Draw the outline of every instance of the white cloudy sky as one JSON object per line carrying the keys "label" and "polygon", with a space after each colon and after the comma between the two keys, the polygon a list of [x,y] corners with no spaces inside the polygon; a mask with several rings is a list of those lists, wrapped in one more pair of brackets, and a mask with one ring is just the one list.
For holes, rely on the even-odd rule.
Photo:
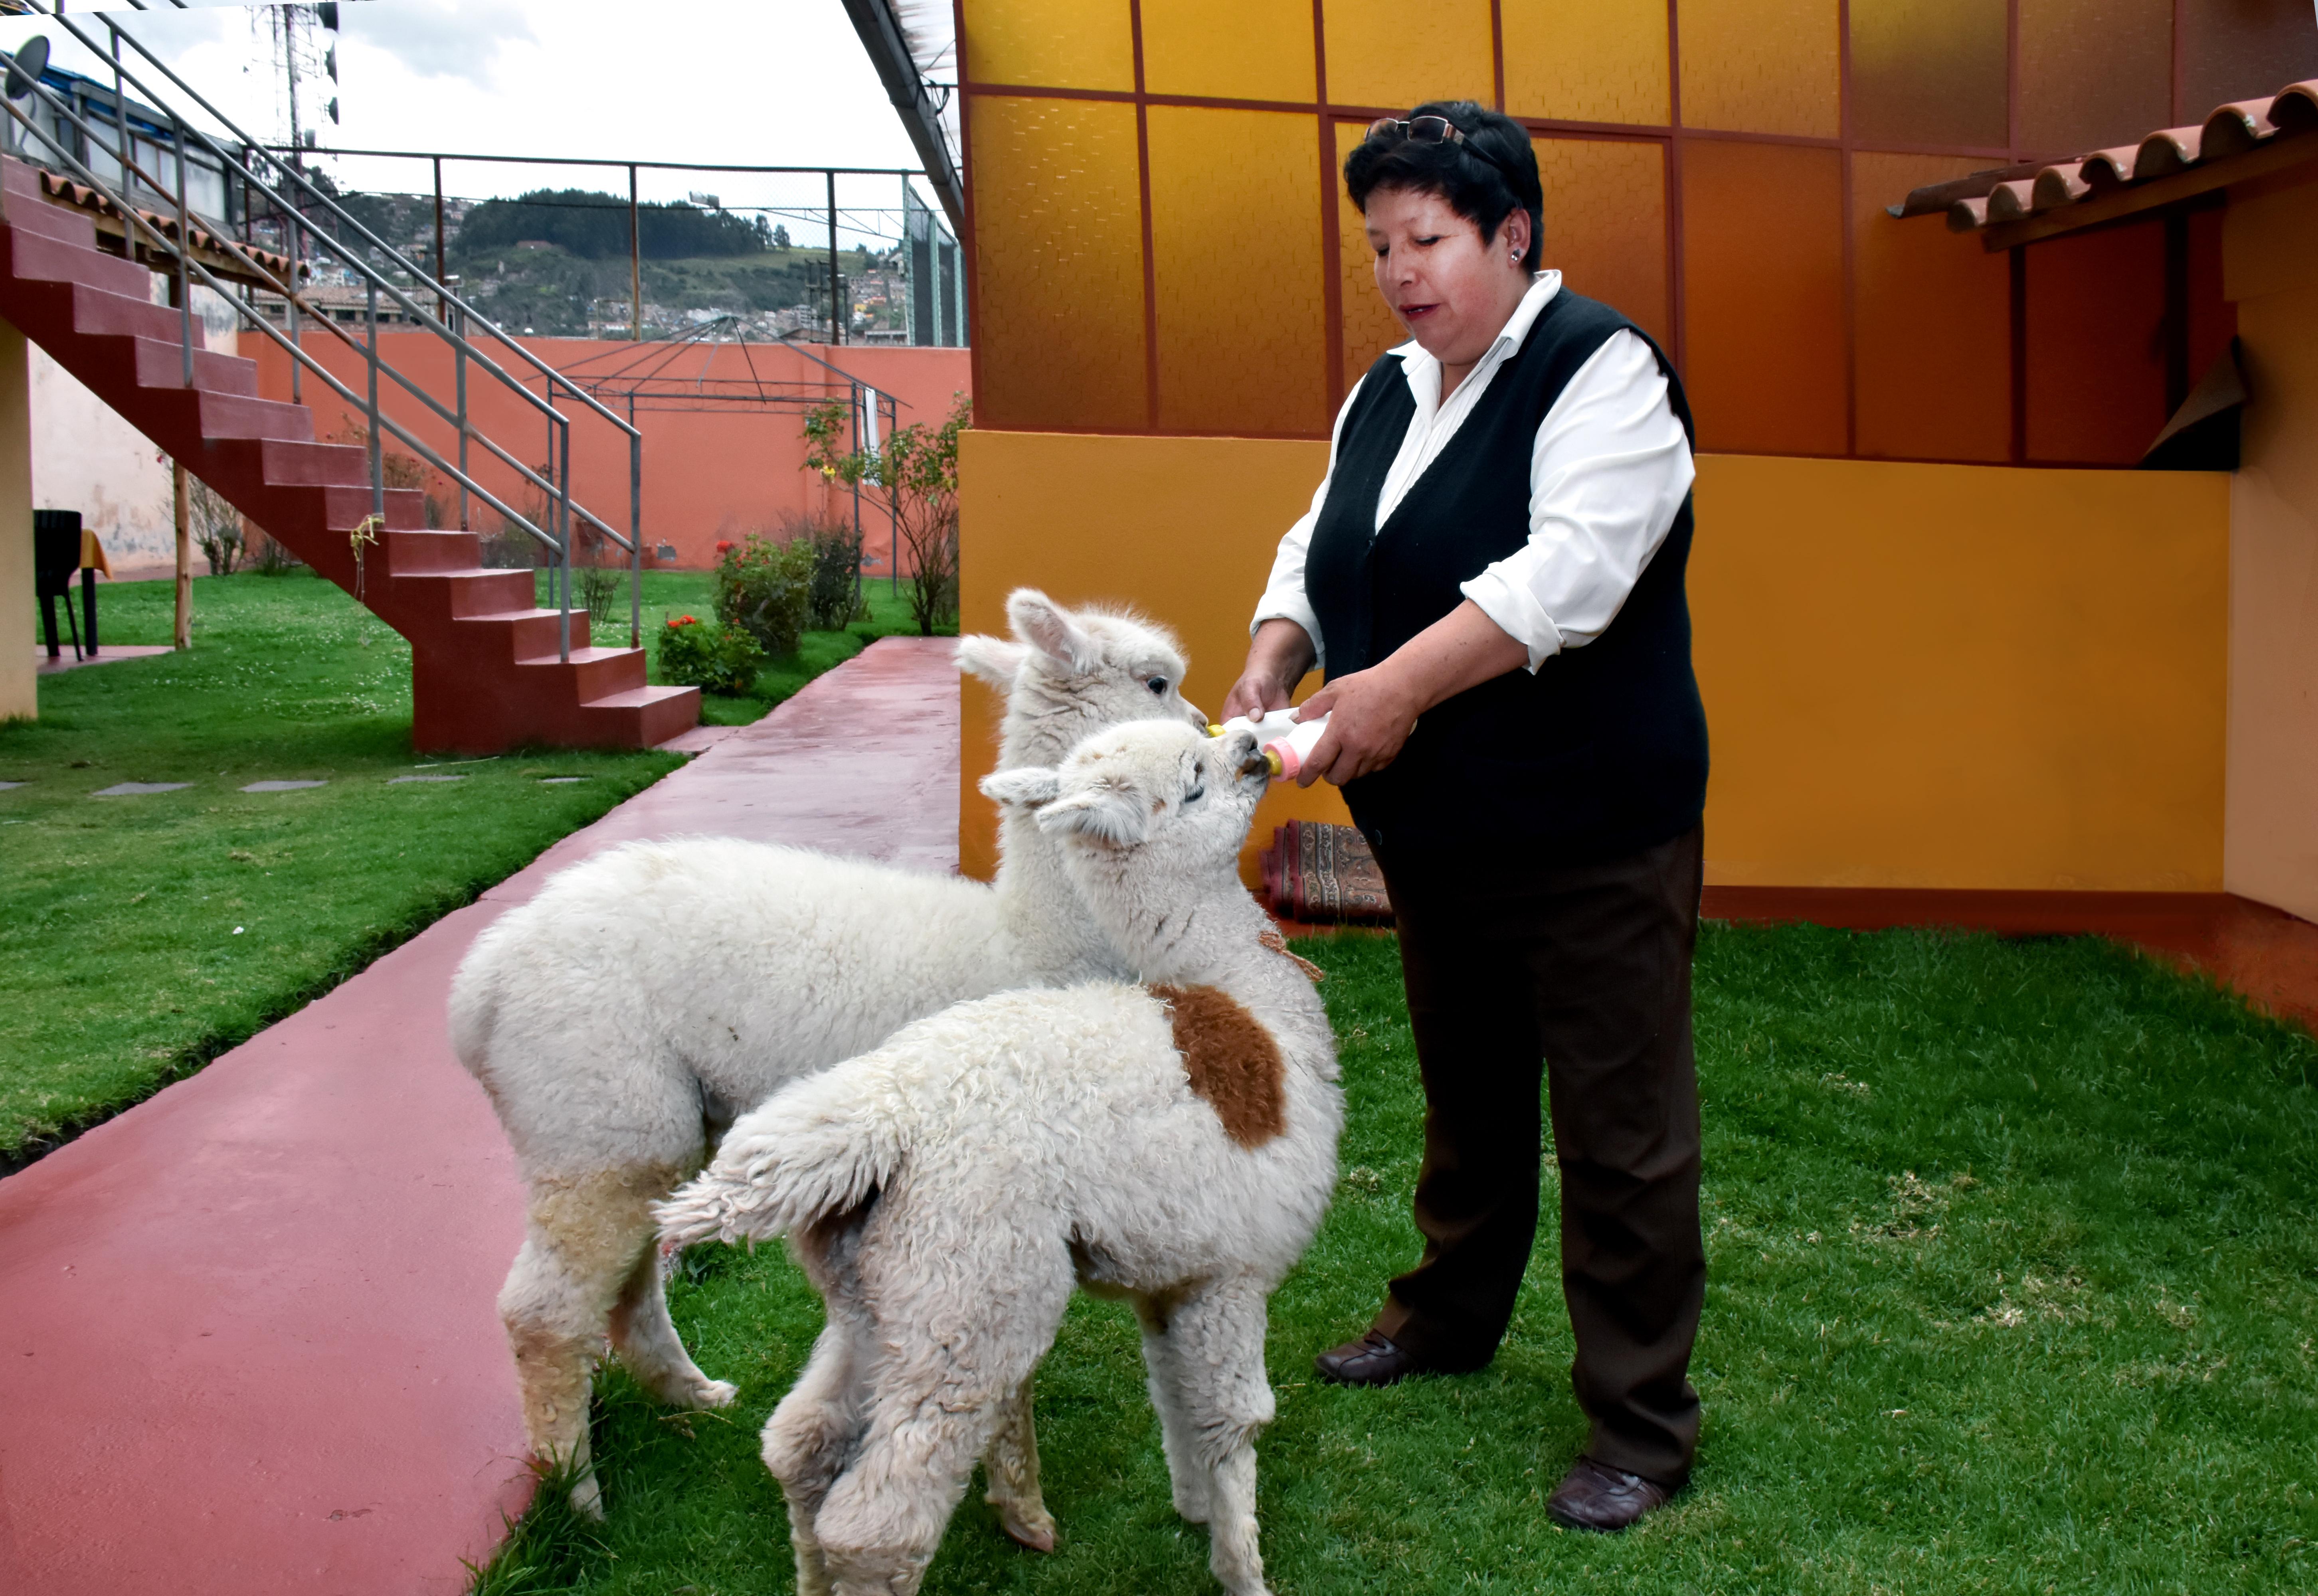
{"label": "white cloudy sky", "polygon": [[[341,6],[339,126],[320,122],[322,142],[349,148],[796,166],[916,167],[916,157],[838,0],[660,0],[643,7],[621,0],[354,0]],[[248,131],[268,139],[287,136],[265,21],[242,5],[206,5],[190,12],[116,13],[121,22]],[[644,197],[679,198],[691,190],[717,193],[729,206],[819,201],[822,180],[644,173]],[[468,164],[446,168],[447,190],[482,197],[545,185],[624,189],[625,173]],[[47,18],[0,18],[0,46],[11,49],[35,31],[51,35],[56,65],[101,76],[108,73]],[[352,187],[423,191],[432,181],[425,163],[343,162],[337,175]],[[893,204],[898,178],[846,188],[841,204]],[[74,8],[73,16],[93,32],[95,19]]]}

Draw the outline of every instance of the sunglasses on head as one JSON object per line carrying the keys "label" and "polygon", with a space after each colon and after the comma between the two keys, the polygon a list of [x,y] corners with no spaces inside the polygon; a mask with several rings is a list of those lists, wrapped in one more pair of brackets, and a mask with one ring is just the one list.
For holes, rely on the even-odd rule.
{"label": "sunglasses on head", "polygon": [[1466,133],[1444,115],[1428,114],[1407,119],[1380,118],[1370,124],[1366,137],[1372,139],[1397,132],[1408,141],[1424,143],[1451,142],[1488,162],[1509,178],[1518,179],[1514,171],[1503,161],[1469,139]]}

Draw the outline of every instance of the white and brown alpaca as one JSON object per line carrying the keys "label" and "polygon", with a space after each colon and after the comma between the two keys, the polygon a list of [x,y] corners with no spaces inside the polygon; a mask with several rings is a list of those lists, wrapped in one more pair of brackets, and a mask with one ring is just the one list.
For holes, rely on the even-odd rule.
{"label": "white and brown alpaca", "polygon": [[[696,1170],[725,1124],[784,1085],[876,1045],[910,1021],[996,990],[1129,973],[1062,874],[1056,844],[1024,816],[1008,816],[996,885],[725,838],[629,844],[566,871],[480,936],[452,984],[449,1023],[455,1053],[489,1092],[529,1186],[526,1237],[499,1299],[521,1382],[527,1439],[539,1459],[587,1463],[591,1376],[607,1339],[634,1378],[666,1403],[722,1407],[736,1391],[696,1368],[669,1321],[648,1206]],[[1088,732],[1136,718],[1205,724],[1179,692],[1185,661],[1165,631],[1126,614],[1066,610],[1024,588],[1007,605],[1016,640],[962,639],[960,665],[1007,691],[1001,766],[1053,764]],[[991,1457],[992,1499],[1017,1539],[1050,1549],[1055,1529],[1039,1500],[1027,1394]],[[598,1484],[583,1470],[573,1501],[600,1513]]]}
{"label": "white and brown alpaca", "polygon": [[1054,1340],[1074,1283],[1131,1302],[1143,1325],[1146,1366],[1178,1511],[1211,1528],[1211,1569],[1234,1596],[1262,1593],[1253,1438],[1275,1411],[1262,1358],[1267,1298],[1310,1242],[1333,1190],[1343,1105],[1331,1028],[1309,980],[1237,878],[1238,852],[1268,775],[1247,732],[1211,740],[1178,727],[1137,723],[1090,738],[1060,769],[1004,771],[982,785],[1065,844],[1065,861],[1096,918],[1148,984],[1110,982],[990,996],[910,1026],[876,1051],[786,1089],[735,1124],[708,1170],[658,1207],[665,1246],[787,1235],[827,1306],[827,1323],[805,1369],[765,1428],[763,1455],[787,1497],[802,1596],[903,1596],[916,1590],[980,1455]]}

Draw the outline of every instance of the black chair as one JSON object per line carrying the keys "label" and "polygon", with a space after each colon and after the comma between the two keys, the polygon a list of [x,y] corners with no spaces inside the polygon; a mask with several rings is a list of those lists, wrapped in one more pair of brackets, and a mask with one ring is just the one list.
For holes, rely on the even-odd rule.
{"label": "black chair", "polygon": [[[54,600],[64,598],[67,623],[72,632],[76,659],[96,657],[98,641],[94,570],[82,567],[82,516],[77,511],[40,509],[34,512],[36,596],[41,605],[44,637],[49,659],[61,658]],[[85,627],[77,623],[71,601],[71,578],[76,569],[82,574],[82,607]]]}

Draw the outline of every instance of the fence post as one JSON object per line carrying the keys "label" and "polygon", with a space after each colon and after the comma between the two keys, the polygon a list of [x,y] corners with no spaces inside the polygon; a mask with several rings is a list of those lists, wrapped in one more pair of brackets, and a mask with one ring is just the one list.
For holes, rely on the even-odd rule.
{"label": "fence post", "polygon": [[632,291],[632,341],[642,341],[640,214],[638,201],[638,168],[633,162],[628,167],[630,195]]}
{"label": "fence post", "polygon": [[434,198],[434,212],[436,276],[438,286],[438,318],[447,322],[450,315],[447,293],[439,291],[446,281],[447,265],[446,261],[445,209],[441,156],[433,157]]}
{"label": "fence post", "polygon": [[835,345],[844,342],[840,288],[840,260],[837,238],[837,212],[833,168],[825,171],[826,188],[831,325],[831,345]]}
{"label": "fence post", "polygon": [[[182,363],[184,385],[190,390],[195,385],[192,326],[191,228],[187,199],[188,179],[184,125],[173,112],[171,118],[173,142],[175,148],[178,258],[180,290]],[[126,184],[122,193],[127,197]]]}
{"label": "fence post", "polygon": [[378,283],[374,275],[366,276],[367,296],[367,360],[368,380],[367,409],[369,462],[372,482],[372,514],[378,519],[372,531],[382,533],[384,526],[384,495],[379,388],[380,363],[378,317]]}

